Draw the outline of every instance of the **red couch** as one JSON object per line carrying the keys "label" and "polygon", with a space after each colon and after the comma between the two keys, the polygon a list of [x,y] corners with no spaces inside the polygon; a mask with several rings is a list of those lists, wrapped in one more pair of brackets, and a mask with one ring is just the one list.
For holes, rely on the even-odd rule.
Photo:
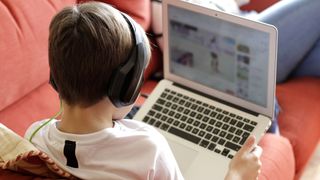
{"label": "red couch", "polygon": [[[56,92],[52,89],[48,83],[49,72],[47,56],[47,50],[48,28],[51,18],[58,10],[67,5],[73,4],[77,0],[39,0],[35,1],[3,0],[0,3],[0,60],[1,64],[0,69],[0,123],[2,123],[19,134],[23,135],[27,127],[33,122],[37,120],[47,118],[55,114],[59,109],[59,101]],[[320,79],[307,77],[298,79],[292,79],[285,83],[277,86],[277,97],[282,108],[280,114],[279,121],[281,136],[269,134],[264,137],[260,143],[264,150],[262,157],[262,172],[259,179],[298,179],[315,148],[319,140],[320,134],[320,92]],[[124,3],[128,1],[105,0],[121,10],[126,12],[131,15],[142,25],[144,29],[149,30],[150,24],[150,2],[142,0],[131,0],[130,3]],[[153,47],[153,58],[146,74],[147,81],[143,87],[143,93],[150,93],[157,82],[148,80],[150,75],[161,68],[161,52],[155,47]],[[34,177],[1,170],[0,171],[0,179],[31,179]],[[253,9],[254,6],[261,10],[271,3],[276,2],[273,0],[260,0],[257,6],[257,0],[252,1],[253,7],[247,6],[243,8]],[[138,103],[143,103],[143,98],[140,98]]]}

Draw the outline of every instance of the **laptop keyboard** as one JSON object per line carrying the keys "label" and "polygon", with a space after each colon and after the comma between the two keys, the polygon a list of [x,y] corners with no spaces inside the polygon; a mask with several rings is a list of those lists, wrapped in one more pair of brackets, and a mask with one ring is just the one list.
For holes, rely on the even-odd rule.
{"label": "laptop keyboard", "polygon": [[158,128],[178,136],[209,150],[232,159],[234,155],[241,147],[257,124],[256,122],[250,120],[216,107],[181,94],[172,90],[166,89],[165,90],[144,118],[143,121]]}

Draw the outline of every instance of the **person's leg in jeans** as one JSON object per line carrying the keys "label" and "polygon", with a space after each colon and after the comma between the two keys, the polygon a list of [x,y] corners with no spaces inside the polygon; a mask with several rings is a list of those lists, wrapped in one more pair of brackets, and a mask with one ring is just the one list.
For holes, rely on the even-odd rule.
{"label": "person's leg in jeans", "polygon": [[[278,28],[279,36],[278,43],[279,41],[278,52],[277,75],[277,83],[285,81],[290,73],[299,65],[303,59],[311,50],[317,41],[320,37],[320,0],[281,0],[281,1],[272,6],[264,11],[257,15],[258,20],[275,26]],[[318,71],[320,72],[320,60],[318,66],[319,67]]]}
{"label": "person's leg in jeans", "polygon": [[[320,38],[315,45],[304,59],[297,67],[298,68],[294,71],[293,76],[311,76],[320,77]],[[320,19],[319,22],[320,24]]]}

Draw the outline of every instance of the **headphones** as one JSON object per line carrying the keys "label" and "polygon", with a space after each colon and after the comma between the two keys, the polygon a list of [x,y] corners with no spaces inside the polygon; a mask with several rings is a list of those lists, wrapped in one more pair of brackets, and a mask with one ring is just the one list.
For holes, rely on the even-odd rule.
{"label": "headphones", "polygon": [[[140,92],[143,81],[143,75],[146,68],[148,62],[147,55],[147,49],[145,43],[143,39],[143,32],[140,27],[137,27],[136,23],[131,17],[124,13],[120,12],[127,23],[131,32],[131,35],[134,41],[134,45],[131,51],[127,60],[121,65],[114,70],[111,75],[108,89],[106,93],[109,98],[115,107],[120,107],[127,106],[133,104],[136,100]],[[58,88],[51,73],[49,82],[58,93]]]}

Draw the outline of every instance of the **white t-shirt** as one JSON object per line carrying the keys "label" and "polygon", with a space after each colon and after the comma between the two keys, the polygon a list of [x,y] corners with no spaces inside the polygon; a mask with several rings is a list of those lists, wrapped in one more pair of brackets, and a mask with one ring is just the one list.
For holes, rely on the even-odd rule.
{"label": "white t-shirt", "polygon": [[[62,168],[74,175],[82,179],[115,179],[119,180],[124,179],[146,179],[150,180],[154,179],[165,180],[183,179],[171,150],[165,138],[154,128],[144,123],[132,120],[121,120],[115,121],[113,128],[107,128],[94,133],[81,135],[61,132],[57,127],[58,120],[52,120],[51,122],[39,130],[33,138],[32,143],[40,150],[46,153]],[[45,120],[36,122],[29,127],[24,138],[30,138],[31,134],[43,123],[47,121]]]}

